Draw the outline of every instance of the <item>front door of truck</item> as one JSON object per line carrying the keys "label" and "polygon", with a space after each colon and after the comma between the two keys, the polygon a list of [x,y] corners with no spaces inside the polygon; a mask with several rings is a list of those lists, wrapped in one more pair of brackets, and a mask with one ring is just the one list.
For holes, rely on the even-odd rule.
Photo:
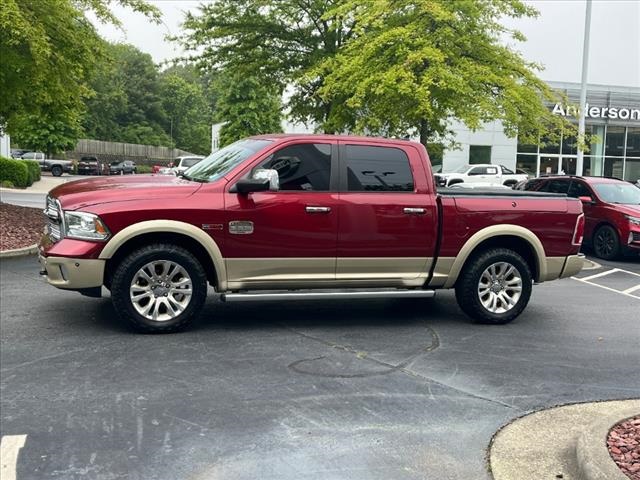
{"label": "front door of truck", "polygon": [[427,179],[423,161],[417,147],[407,143],[377,145],[354,140],[340,142],[340,201],[336,279],[352,285],[372,286],[379,285],[418,286],[424,283],[434,254],[437,234],[437,215],[432,181]]}
{"label": "front door of truck", "polygon": [[272,169],[278,172],[280,186],[278,191],[254,192],[246,195],[230,192],[235,181],[229,183],[225,197],[226,225],[224,255],[230,289],[271,288],[292,288],[315,287],[335,280],[336,239],[338,226],[337,166],[337,145],[335,141],[319,141],[287,144],[255,162],[250,170],[242,173],[241,178],[251,175],[257,169]]}

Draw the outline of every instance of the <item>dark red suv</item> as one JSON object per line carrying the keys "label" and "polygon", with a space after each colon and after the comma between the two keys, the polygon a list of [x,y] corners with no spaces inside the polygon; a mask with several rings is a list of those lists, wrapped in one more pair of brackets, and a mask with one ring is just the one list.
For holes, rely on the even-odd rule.
{"label": "dark red suv", "polygon": [[616,179],[596,177],[553,176],[534,179],[529,181],[524,185],[523,189],[528,190],[553,193],[562,193],[582,200],[586,220],[584,244],[592,247],[596,256],[605,259],[613,259],[624,253],[640,255],[640,189],[632,184]]}

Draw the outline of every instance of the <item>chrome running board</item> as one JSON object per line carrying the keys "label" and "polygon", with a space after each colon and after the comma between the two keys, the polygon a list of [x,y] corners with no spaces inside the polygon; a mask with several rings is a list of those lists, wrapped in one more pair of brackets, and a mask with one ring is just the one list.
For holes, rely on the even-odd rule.
{"label": "chrome running board", "polygon": [[417,289],[411,290],[390,289],[386,290],[365,290],[343,291],[293,291],[271,292],[266,293],[260,292],[232,293],[225,293],[221,295],[221,300],[225,302],[249,302],[279,300],[314,300],[337,299],[366,299],[389,298],[430,298],[435,296],[435,290],[421,290]]}

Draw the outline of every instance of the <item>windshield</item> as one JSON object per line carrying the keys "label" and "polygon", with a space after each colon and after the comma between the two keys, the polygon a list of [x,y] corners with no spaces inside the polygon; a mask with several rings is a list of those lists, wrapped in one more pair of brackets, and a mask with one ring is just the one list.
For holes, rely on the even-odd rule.
{"label": "windshield", "polygon": [[188,179],[192,179],[197,181],[206,182],[214,181],[223,176],[245,160],[268,145],[272,141],[268,140],[247,139],[238,141],[215,152],[188,169],[183,175]]}
{"label": "windshield", "polygon": [[601,183],[594,185],[595,190],[602,200],[607,203],[624,204],[640,205],[640,189],[630,184],[620,183]]}
{"label": "windshield", "polygon": [[464,165],[455,170],[454,171],[453,173],[465,173],[470,167],[470,165]]}
{"label": "windshield", "polygon": [[182,165],[180,166],[189,167],[190,167],[198,163],[203,159],[201,158],[185,158],[184,160],[183,158]]}

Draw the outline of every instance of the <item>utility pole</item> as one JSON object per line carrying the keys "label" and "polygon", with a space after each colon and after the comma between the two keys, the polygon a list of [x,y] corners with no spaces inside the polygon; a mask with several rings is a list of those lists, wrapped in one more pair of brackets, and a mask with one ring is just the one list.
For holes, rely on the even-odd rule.
{"label": "utility pole", "polygon": [[585,133],[586,103],[588,69],[589,47],[590,34],[591,16],[592,0],[586,0],[586,8],[583,47],[582,69],[579,116],[578,131],[578,144],[576,166],[576,175],[583,175],[583,164],[584,152],[581,145],[584,143]]}

